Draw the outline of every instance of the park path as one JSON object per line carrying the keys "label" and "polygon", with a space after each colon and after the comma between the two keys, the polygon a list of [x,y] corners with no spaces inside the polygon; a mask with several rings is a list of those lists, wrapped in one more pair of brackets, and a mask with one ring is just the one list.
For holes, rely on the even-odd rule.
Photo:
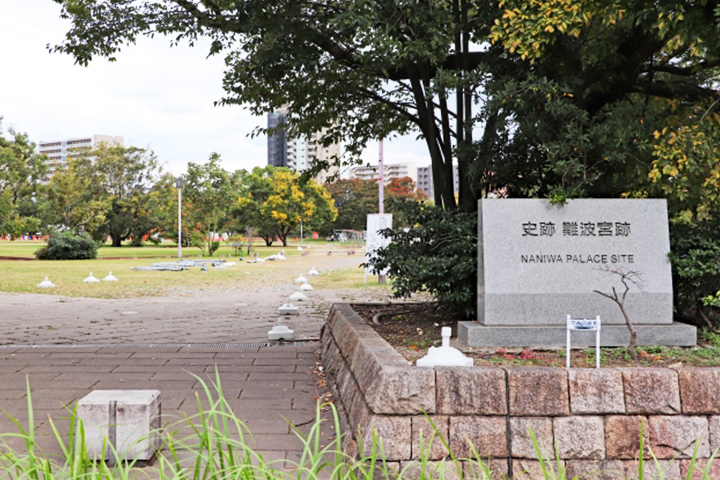
{"label": "park path", "polygon": [[[165,426],[198,411],[196,393],[202,393],[201,383],[191,373],[211,382],[218,371],[226,399],[253,432],[255,448],[271,459],[299,460],[301,443],[292,432],[292,424],[306,430],[315,416],[317,402],[326,392],[317,371],[320,327],[331,304],[336,301],[373,300],[388,299],[384,290],[316,290],[309,293],[310,301],[294,303],[300,310],[297,316],[287,317],[286,324],[295,331],[296,342],[267,346],[267,333],[277,321],[277,309],[296,288],[291,282],[266,287],[213,294],[203,293],[129,299],[89,299],[42,295],[0,293],[0,408],[25,425],[28,418],[26,380],[30,382],[39,446],[53,456],[61,451],[51,434],[49,416],[66,432],[67,408],[94,389],[160,389]],[[0,415],[0,433],[17,432],[16,428],[6,415]],[[333,433],[328,425],[323,433],[330,440]],[[20,447],[19,441],[10,439],[11,446]]]}

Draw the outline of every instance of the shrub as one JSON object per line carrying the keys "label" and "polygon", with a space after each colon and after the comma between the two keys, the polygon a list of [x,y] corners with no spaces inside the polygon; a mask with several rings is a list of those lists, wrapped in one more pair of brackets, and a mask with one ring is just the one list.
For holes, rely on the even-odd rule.
{"label": "shrub", "polygon": [[672,265],[673,282],[675,293],[675,307],[678,316],[691,319],[695,317],[696,323],[701,323],[708,327],[717,328],[719,322],[717,304],[709,300],[717,296],[720,285],[720,245],[717,241],[717,236],[720,229],[720,217],[695,223],[671,223],[671,251],[670,258]]}
{"label": "shrub", "polygon": [[95,259],[97,256],[97,251],[99,244],[92,239],[87,233],[83,232],[63,231],[65,232],[53,232],[50,236],[47,246],[40,249],[35,252],[36,258],[43,260],[65,260],[88,259]]}
{"label": "shrub", "polygon": [[388,268],[388,275],[393,278],[393,291],[396,298],[408,298],[412,293],[427,292],[434,296],[441,307],[468,318],[474,318],[476,309],[477,247],[477,215],[446,211],[438,207],[413,201],[399,200],[392,204],[394,217],[396,212],[402,215],[403,222],[410,227],[397,227],[384,231],[393,242],[387,247],[379,250],[375,258],[370,259],[368,263],[376,273]]}

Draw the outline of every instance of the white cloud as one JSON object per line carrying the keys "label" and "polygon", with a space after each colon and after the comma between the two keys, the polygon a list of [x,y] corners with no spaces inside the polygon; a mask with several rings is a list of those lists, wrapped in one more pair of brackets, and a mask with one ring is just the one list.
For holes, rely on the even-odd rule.
{"label": "white cloud", "polygon": [[[258,125],[265,125],[266,119],[253,116],[247,109],[239,106],[217,107],[213,104],[222,98],[223,58],[217,57],[207,58],[207,42],[199,41],[194,48],[183,46],[170,48],[168,38],[139,39],[137,44],[125,47],[117,56],[117,63],[97,58],[87,67],[76,66],[70,56],[49,53],[45,45],[60,43],[70,24],[59,18],[60,6],[48,0],[0,0],[0,63],[3,73],[0,85],[0,116],[4,117],[3,124],[28,133],[34,142],[96,134],[124,136],[126,145],[152,148],[168,170],[176,174],[184,172],[188,162],[203,163],[213,151],[221,154],[224,168],[231,170],[265,165],[267,161],[267,140],[262,136],[252,139],[247,136]],[[414,140],[414,136],[385,141],[385,158],[388,162],[412,159],[420,166],[429,163],[423,141]],[[363,158],[377,164],[377,145],[370,145]]]}

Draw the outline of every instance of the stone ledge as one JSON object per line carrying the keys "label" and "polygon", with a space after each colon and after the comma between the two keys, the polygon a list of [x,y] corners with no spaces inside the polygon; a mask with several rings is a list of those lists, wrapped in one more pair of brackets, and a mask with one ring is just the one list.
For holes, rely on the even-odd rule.
{"label": "stone ledge", "polygon": [[426,443],[436,428],[458,452],[470,454],[468,439],[483,457],[491,456],[495,465],[506,465],[516,478],[531,478],[518,473],[537,466],[537,457],[528,432],[531,427],[545,453],[554,459],[554,445],[558,445],[563,463],[576,472],[588,472],[597,467],[607,466],[631,476],[638,455],[640,431],[644,433],[646,449],[644,457],[649,458],[649,446],[671,473],[686,468],[688,442],[695,438],[700,440],[700,462],[720,445],[720,369],[705,368],[570,369],[539,367],[413,367],[347,304],[334,304],[322,332],[323,357],[329,385],[336,397],[346,435],[343,444],[350,456],[358,453],[358,439],[366,445],[374,430],[383,442],[388,461],[403,463],[421,457],[424,449],[430,461],[442,461],[448,454],[437,439],[429,447]]}
{"label": "stone ledge", "polygon": [[[541,326],[487,326],[474,321],[458,322],[458,338],[462,344],[472,347],[490,348],[507,347],[555,348],[566,346],[566,326],[547,325]],[[696,327],[674,321],[671,325],[635,325],[638,335],[638,345],[685,346],[695,346],[697,342],[697,336]],[[603,324],[601,334],[601,346],[607,347],[616,346],[628,346],[630,337],[626,325],[609,325]],[[573,332],[572,339],[572,347],[587,347],[595,345],[595,332]]]}

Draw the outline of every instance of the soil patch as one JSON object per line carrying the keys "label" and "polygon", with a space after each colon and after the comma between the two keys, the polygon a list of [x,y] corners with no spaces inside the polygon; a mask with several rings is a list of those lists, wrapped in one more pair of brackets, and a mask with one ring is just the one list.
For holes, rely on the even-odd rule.
{"label": "soil patch", "polygon": [[[473,358],[476,366],[545,366],[564,367],[566,360],[565,349],[550,350],[509,348],[491,349],[477,349],[462,347],[456,340],[458,319],[454,319],[440,311],[435,303],[424,302],[420,303],[403,303],[383,305],[352,304],[353,309],[363,318],[391,345],[409,361],[413,363],[426,354],[429,346],[441,346],[441,327],[450,326],[453,330],[453,345],[467,355]],[[655,346],[638,348],[639,359],[633,362],[625,348],[601,348],[601,365],[605,367],[670,367],[675,368],[685,366],[720,366],[720,339],[716,336],[704,339],[697,347],[665,347]],[[571,362],[573,367],[595,368],[595,347],[581,350],[573,350]]]}

